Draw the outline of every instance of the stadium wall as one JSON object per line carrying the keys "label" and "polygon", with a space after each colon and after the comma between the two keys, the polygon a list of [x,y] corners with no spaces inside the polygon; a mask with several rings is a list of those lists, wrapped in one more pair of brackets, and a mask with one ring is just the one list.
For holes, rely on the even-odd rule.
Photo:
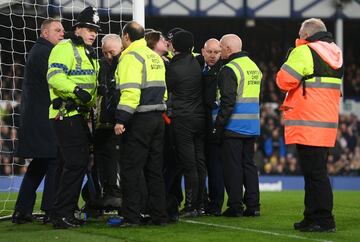
{"label": "stadium wall", "polygon": [[[304,190],[304,181],[302,176],[260,176],[260,191],[273,191],[296,190]],[[334,190],[339,190],[360,191],[360,177],[352,177],[334,176],[330,177],[330,181]],[[0,176],[0,192],[9,192],[9,188],[11,188],[10,192],[18,192],[23,176],[13,176],[15,177],[7,176]],[[38,192],[43,192],[43,183],[38,187]]]}

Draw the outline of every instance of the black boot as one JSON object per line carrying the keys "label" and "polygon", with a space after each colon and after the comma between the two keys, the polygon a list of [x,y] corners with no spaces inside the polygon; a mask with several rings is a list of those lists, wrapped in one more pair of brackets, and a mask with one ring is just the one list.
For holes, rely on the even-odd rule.
{"label": "black boot", "polygon": [[20,224],[31,223],[33,221],[32,214],[28,214],[19,212],[20,211],[15,211],[12,216],[12,223]]}

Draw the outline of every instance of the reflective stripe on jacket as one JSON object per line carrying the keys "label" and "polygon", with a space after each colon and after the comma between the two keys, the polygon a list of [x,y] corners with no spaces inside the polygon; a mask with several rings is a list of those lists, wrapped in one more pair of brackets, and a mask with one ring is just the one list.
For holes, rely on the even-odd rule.
{"label": "reflective stripe on jacket", "polygon": [[[259,99],[262,74],[260,70],[254,62],[248,56],[243,56],[234,59],[224,66],[231,68],[235,74],[237,79],[237,91],[236,102],[229,120],[224,129],[226,129],[239,134],[249,136],[258,136],[260,133],[260,116]],[[214,110],[213,114],[215,114],[214,119],[218,113],[218,110]]]}
{"label": "reflective stripe on jacket", "polygon": [[147,47],[145,39],[141,39],[131,43],[131,45],[124,50],[119,60],[119,63],[115,73],[116,87],[120,92],[120,100],[117,107],[116,116],[117,122],[122,123],[128,122],[132,115],[136,112],[165,111],[166,109],[165,101],[167,97],[165,78],[165,67],[162,58],[156,53]]}
{"label": "reflective stripe on jacket", "polygon": [[[295,48],[290,54],[288,59],[283,65],[277,75],[276,82],[281,90],[288,92],[281,109],[284,111],[285,127],[285,138],[286,144],[300,144],[313,146],[332,147],[335,145],[336,135],[338,124],[339,107],[341,83],[342,69],[342,58],[340,49],[333,43],[328,43],[320,41],[316,41],[305,45],[301,45]],[[325,70],[320,74],[313,70],[325,69],[321,66],[335,71],[326,73]],[[306,88],[306,93],[304,93],[303,84]],[[330,53],[323,53],[325,51]]]}
{"label": "reflective stripe on jacket", "polygon": [[[51,52],[48,63],[48,67],[47,78],[50,90],[50,95],[51,101],[59,97],[66,101],[69,98],[74,99],[76,103],[81,104],[80,102],[73,92],[75,87],[78,86],[88,92],[92,95],[92,100],[85,105],[89,107],[95,106],[96,98],[96,90],[97,82],[96,78],[99,66],[97,60],[93,59],[91,63],[85,52],[85,47],[82,45],[75,45],[70,39],[66,39],[56,45]],[[55,110],[50,104],[50,109],[49,118],[54,118],[59,114],[59,110]],[[79,114],[79,112],[75,110],[71,111],[65,111],[64,109],[62,115],[69,117]]]}

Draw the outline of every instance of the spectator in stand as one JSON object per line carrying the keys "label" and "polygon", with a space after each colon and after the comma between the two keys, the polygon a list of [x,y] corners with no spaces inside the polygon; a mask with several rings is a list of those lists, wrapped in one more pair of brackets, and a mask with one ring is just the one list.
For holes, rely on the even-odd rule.
{"label": "spectator in stand", "polygon": [[[31,50],[28,57],[26,64],[22,95],[22,102],[20,112],[20,122],[19,145],[17,152],[17,156],[25,158],[32,158],[24,177],[21,185],[12,218],[13,223],[21,224],[32,221],[32,214],[36,198],[36,190],[45,175],[45,180],[44,191],[42,199],[41,210],[45,212],[43,223],[49,222],[50,211],[53,205],[56,190],[57,150],[57,146],[53,129],[52,129],[48,118],[50,101],[49,88],[46,77],[48,64],[48,59],[51,51],[54,46],[63,39],[64,33],[64,28],[59,20],[48,19],[44,21],[41,26],[41,35]],[[16,130],[13,129],[12,136],[14,142],[16,138]]]}

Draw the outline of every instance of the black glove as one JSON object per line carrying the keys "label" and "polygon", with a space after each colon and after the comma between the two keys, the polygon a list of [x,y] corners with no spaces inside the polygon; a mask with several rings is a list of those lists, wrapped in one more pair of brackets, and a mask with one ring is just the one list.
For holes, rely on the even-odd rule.
{"label": "black glove", "polygon": [[85,104],[91,101],[92,97],[88,92],[77,86],[76,86],[73,92],[80,100],[83,104]]}
{"label": "black glove", "polygon": [[52,103],[53,109],[58,110],[61,108],[63,100],[59,97],[57,98],[53,100],[52,99]]}
{"label": "black glove", "polygon": [[70,98],[66,100],[65,105],[65,109],[68,111],[72,111],[76,109],[77,106],[76,102],[72,99]]}
{"label": "black glove", "polygon": [[65,109],[70,112],[71,111],[76,110],[80,113],[85,113],[89,112],[89,108],[83,105],[77,105],[75,101],[72,99],[67,99],[65,105]]}

